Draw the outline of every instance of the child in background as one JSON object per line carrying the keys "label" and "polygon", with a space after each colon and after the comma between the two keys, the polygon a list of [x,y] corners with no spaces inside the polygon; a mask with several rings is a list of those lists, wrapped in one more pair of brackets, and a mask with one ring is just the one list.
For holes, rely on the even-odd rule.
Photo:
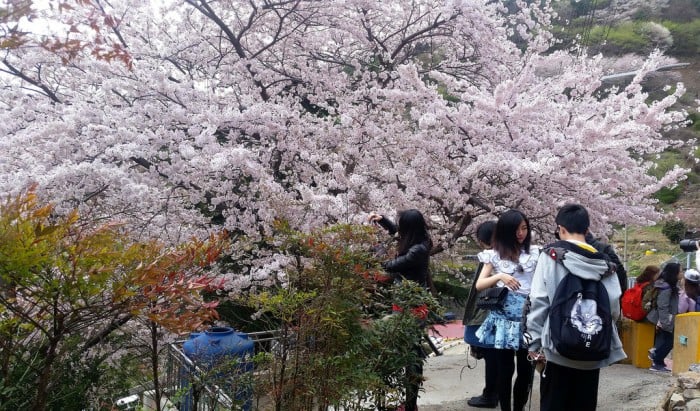
{"label": "child in background", "polygon": [[689,269],[685,271],[682,290],[679,296],[679,304],[678,313],[680,314],[689,312],[700,311],[700,307],[697,303],[698,299],[700,296],[700,272],[694,269]]}

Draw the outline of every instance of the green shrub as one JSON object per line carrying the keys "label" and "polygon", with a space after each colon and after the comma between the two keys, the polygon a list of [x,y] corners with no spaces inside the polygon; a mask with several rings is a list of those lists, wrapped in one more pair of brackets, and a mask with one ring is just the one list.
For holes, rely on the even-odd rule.
{"label": "green shrub", "polygon": [[662,229],[662,233],[673,243],[676,243],[683,239],[687,230],[687,225],[683,221],[679,220],[670,220],[665,222]]}
{"label": "green shrub", "polygon": [[665,27],[669,29],[674,39],[674,45],[668,50],[669,54],[680,56],[696,56],[700,51],[700,19],[696,19],[685,23],[666,21],[662,23]]}
{"label": "green shrub", "polygon": [[680,151],[673,149],[669,149],[660,154],[658,160],[657,158],[654,162],[656,166],[649,170],[649,174],[658,178],[660,178],[675,167],[676,165],[683,164],[685,160],[684,159],[683,155]]}
{"label": "green shrub", "polygon": [[[280,243],[279,251],[295,262],[284,269],[288,280],[286,287],[270,287],[242,297],[235,304],[249,307],[248,312],[266,313],[266,318],[273,319],[268,329],[277,332],[276,348],[262,356],[253,385],[256,397],[271,396],[275,409],[328,409],[331,405],[336,409],[359,409],[362,402],[370,402],[374,409],[394,409],[403,397],[406,377],[422,378],[415,372],[424,360],[414,347],[420,347],[424,334],[424,324],[441,319],[445,311],[433,296],[415,282],[406,280],[396,285],[387,277],[371,249],[377,242],[375,230],[366,226],[337,225],[305,233],[296,232],[279,223],[275,237]],[[323,404],[317,408],[310,404]]]}
{"label": "green shrub", "polygon": [[672,204],[676,202],[680,197],[683,191],[682,187],[680,185],[673,188],[664,187],[655,193],[655,198],[659,200],[663,204]]}
{"label": "green shrub", "polygon": [[692,121],[692,123],[691,128],[696,131],[700,131],[700,113],[695,112],[691,112],[688,116],[688,119]]}
{"label": "green shrub", "polygon": [[648,51],[652,46],[650,39],[644,36],[642,30],[642,24],[638,22],[626,22],[611,28],[607,31],[606,27],[598,26],[591,30],[590,42],[593,44],[599,44],[606,40],[605,49],[615,53],[622,53]]}

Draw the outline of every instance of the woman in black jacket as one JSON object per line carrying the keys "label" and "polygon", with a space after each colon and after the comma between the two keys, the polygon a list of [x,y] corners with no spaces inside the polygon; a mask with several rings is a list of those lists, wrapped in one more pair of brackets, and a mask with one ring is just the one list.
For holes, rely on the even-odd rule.
{"label": "woman in black jacket", "polygon": [[[414,281],[427,289],[432,289],[432,282],[429,270],[430,253],[432,246],[432,241],[429,235],[426,221],[422,214],[417,209],[402,210],[398,215],[398,225],[380,214],[370,214],[369,221],[374,224],[378,224],[394,236],[398,231],[398,240],[396,256],[382,263],[383,268],[396,279],[400,278],[406,280]],[[409,364],[406,368],[406,402],[403,409],[407,411],[417,411],[417,404],[418,394],[423,377],[422,358],[419,363]],[[419,353],[419,357],[425,357],[421,346],[416,346],[415,350]]]}
{"label": "woman in black jacket", "polygon": [[430,252],[432,248],[432,241],[428,232],[427,224],[421,212],[415,209],[400,211],[398,218],[398,225],[384,216],[377,214],[372,214],[368,217],[370,222],[379,225],[385,229],[392,235],[398,233],[397,256],[381,264],[386,271],[395,276],[400,276],[407,280],[414,281],[424,287],[429,288],[431,284],[429,269]]}

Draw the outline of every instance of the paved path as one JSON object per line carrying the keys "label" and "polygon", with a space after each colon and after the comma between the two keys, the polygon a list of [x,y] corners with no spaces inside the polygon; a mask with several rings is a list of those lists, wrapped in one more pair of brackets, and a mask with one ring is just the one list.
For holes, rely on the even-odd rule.
{"label": "paved path", "polygon": [[[476,361],[467,355],[467,345],[457,338],[450,339],[446,336],[457,334],[462,324],[455,324],[447,327],[450,332],[441,332],[446,339],[443,355],[428,358],[425,370],[426,381],[424,385],[425,390],[419,399],[419,411],[451,411],[480,410],[465,404],[468,398],[480,394],[483,387],[484,360]],[[601,371],[598,400],[598,411],[609,411],[661,410],[660,406],[663,402],[669,389],[675,384],[676,378],[669,374],[661,374],[623,364],[616,364]],[[539,410],[539,377],[536,373],[531,400],[531,410]],[[473,367],[476,363],[476,369],[467,369],[467,364]]]}

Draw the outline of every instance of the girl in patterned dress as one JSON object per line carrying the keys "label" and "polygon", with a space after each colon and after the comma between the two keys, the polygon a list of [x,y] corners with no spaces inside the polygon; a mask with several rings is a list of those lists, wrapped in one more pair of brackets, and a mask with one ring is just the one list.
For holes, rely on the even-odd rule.
{"label": "girl in patterned dress", "polygon": [[[498,370],[498,398],[501,410],[506,411],[513,409],[517,411],[523,410],[527,401],[534,370],[527,358],[527,350],[522,337],[524,331],[522,326],[523,310],[526,302],[539,253],[539,248],[531,246],[531,233],[529,221],[523,213],[517,210],[509,210],[501,215],[497,222],[492,243],[493,248],[488,262],[484,266],[477,281],[476,288],[482,290],[492,287],[507,287],[509,291],[503,308],[492,310],[476,333],[481,343],[493,345],[497,352],[496,363]],[[512,378],[516,365],[517,358],[517,377],[513,385]],[[512,386],[513,408],[511,408],[511,388]]]}

